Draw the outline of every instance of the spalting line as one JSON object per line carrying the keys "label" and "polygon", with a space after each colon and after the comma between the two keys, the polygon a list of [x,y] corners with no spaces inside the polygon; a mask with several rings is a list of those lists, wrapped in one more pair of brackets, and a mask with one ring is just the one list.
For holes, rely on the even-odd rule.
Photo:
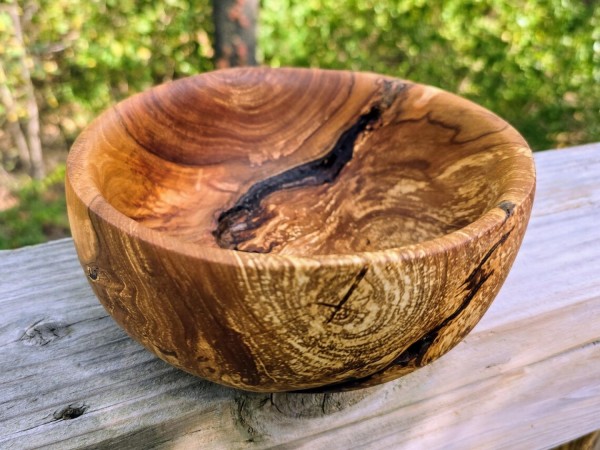
{"label": "spalting line", "polygon": [[[342,133],[330,152],[321,158],[301,165],[257,183],[250,188],[231,208],[221,213],[217,220],[217,228],[212,232],[219,246],[223,248],[238,250],[239,244],[253,238],[253,232],[272,217],[261,207],[262,200],[270,194],[279,190],[308,186],[313,186],[333,182],[348,162],[352,159],[355,143],[359,135],[368,129],[381,118],[381,109],[377,106],[373,106],[368,112],[360,116],[355,124]],[[276,244],[272,243],[269,248],[255,248],[254,251],[265,253],[270,251]]]}
{"label": "spalting line", "polygon": [[303,390],[298,392],[322,392],[352,389],[360,386],[394,366],[406,367],[413,362],[418,368],[422,363],[424,356],[436,339],[441,331],[455,319],[465,310],[487,280],[494,274],[493,270],[486,272],[483,267],[489,260],[499,247],[508,239],[514,228],[512,228],[502,236],[490,249],[465,281],[464,285],[468,291],[460,305],[457,309],[440,324],[412,344],[399,356],[387,366],[372,375],[360,378],[351,378],[345,381],[324,386],[308,390]]}
{"label": "spalting line", "polygon": [[503,132],[509,128],[509,124],[505,123],[501,128],[494,130],[490,130],[471,138],[461,140],[457,139],[463,130],[461,126],[457,124],[452,124],[433,118],[431,111],[430,111],[420,117],[396,120],[393,124],[398,125],[408,123],[416,123],[424,121],[432,125],[441,127],[454,133],[450,139],[450,144],[461,145],[471,143],[491,135]]}
{"label": "spalting line", "polygon": [[471,273],[464,283],[467,289],[467,293],[458,308],[441,323],[410,346],[397,358],[393,361],[391,365],[407,366],[411,362],[415,361],[415,365],[420,366],[426,353],[437,337],[440,331],[448,325],[465,310],[486,281],[494,274],[493,270],[486,272],[483,267],[495,252],[509,237],[513,229],[511,229],[502,236],[490,249],[482,259],[478,265]]}
{"label": "spalting line", "polygon": [[338,304],[320,303],[316,303],[319,305],[325,306],[333,308],[332,313],[326,322],[326,323],[330,323],[335,317],[352,295],[359,285],[364,278],[368,270],[368,266],[365,265],[355,277],[352,284],[349,288],[346,293]]}

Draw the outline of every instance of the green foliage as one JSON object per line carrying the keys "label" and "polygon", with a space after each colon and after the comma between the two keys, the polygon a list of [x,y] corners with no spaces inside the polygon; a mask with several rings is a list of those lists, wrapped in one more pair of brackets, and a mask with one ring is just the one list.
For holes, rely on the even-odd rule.
{"label": "green foliage", "polygon": [[[71,34],[70,45],[56,61],[60,70],[51,85],[61,85],[59,101],[76,101],[95,112],[124,97],[148,87],[171,79],[211,69],[212,65],[209,58],[210,46],[205,27],[209,22],[208,11],[208,1],[194,1],[174,0],[159,2],[127,0],[62,1],[46,0],[48,6],[68,20],[69,26],[59,26],[62,20],[57,20],[57,26],[48,28],[48,35],[43,36],[44,41],[60,41]],[[47,22],[40,16],[38,26],[42,26]]]}
{"label": "green foliage", "polygon": [[[535,149],[545,148],[600,140],[600,6],[599,1],[553,0],[451,0],[442,2],[419,0],[349,0],[341,4],[332,0],[263,0],[260,15],[259,57],[266,65],[311,66],[375,71],[438,86],[473,99],[506,118],[522,132]],[[22,18],[34,80],[39,93],[45,120],[56,123],[70,140],[100,111],[124,97],[164,81],[212,69],[212,26],[210,0],[20,0]],[[0,58],[13,62],[23,51],[13,40],[10,21],[0,7]],[[18,66],[13,63],[8,84],[18,93]]]}
{"label": "green foliage", "polygon": [[[71,140],[99,112],[115,102],[151,86],[176,78],[212,69],[212,48],[209,37],[212,32],[210,0],[165,0],[161,1],[111,0],[26,0],[19,3],[32,73],[39,97],[45,122],[54,122]],[[0,58],[6,58],[22,51],[15,42],[7,12],[0,8]],[[8,64],[14,72],[8,83],[14,93],[19,91],[18,64]]]}
{"label": "green foliage", "polygon": [[[435,85],[465,96],[485,105],[514,124],[536,149],[600,140],[600,6],[597,1],[555,0],[451,0],[442,2],[419,0],[349,0],[341,4],[332,0],[263,0],[260,15],[259,57],[268,65],[311,66],[375,71]],[[92,117],[112,103],[157,83],[212,69],[212,28],[210,0],[19,0],[33,75],[46,119],[54,120],[71,139]],[[15,42],[7,14],[0,9],[0,56],[10,63],[24,51]],[[18,66],[9,64],[9,86],[18,94]]]}
{"label": "green foliage", "polygon": [[497,0],[452,0],[441,2],[418,0],[350,0],[342,4],[329,0],[265,0],[261,16],[260,43],[264,61],[272,65],[311,66],[374,71],[438,86],[467,97],[486,106],[509,121],[520,130],[535,149],[540,149],[600,140],[600,6],[597,1],[553,0],[519,1]]}
{"label": "green foliage", "polygon": [[[537,150],[600,140],[600,5],[598,0],[448,0],[443,2],[420,0],[262,0],[259,24],[259,59],[270,66],[311,66],[379,72],[434,85],[473,99],[510,121]],[[123,98],[160,82],[213,69],[211,0],[5,0],[0,3],[0,60],[7,79],[0,80],[9,89],[18,105],[10,118],[0,101],[0,125],[26,117],[21,64],[25,62],[32,75],[44,125],[59,129],[68,144],[97,113]],[[0,213],[0,248],[19,246],[43,241],[48,236],[61,236],[68,230],[61,183],[55,183],[62,175],[61,169],[42,182],[35,182],[18,192],[20,206]],[[25,45],[19,44],[7,7],[18,4]],[[16,150],[2,148],[6,160],[15,159]]]}
{"label": "green foliage", "polygon": [[65,166],[61,165],[43,180],[33,180],[18,192],[18,205],[5,211],[0,212],[0,248],[15,248],[69,235],[69,227],[66,212],[64,189],[64,182]]}

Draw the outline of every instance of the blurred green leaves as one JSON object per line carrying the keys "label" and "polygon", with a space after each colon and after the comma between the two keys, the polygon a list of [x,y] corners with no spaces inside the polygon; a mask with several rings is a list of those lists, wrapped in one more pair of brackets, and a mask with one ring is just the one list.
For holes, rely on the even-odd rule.
{"label": "blurred green leaves", "polygon": [[[407,0],[262,0],[259,24],[259,59],[270,66],[303,66],[372,71],[435,85],[475,100],[510,121],[537,150],[600,140],[600,2],[596,0],[449,0],[443,1]],[[23,118],[28,113],[21,103],[24,97],[21,63],[23,54],[34,84],[43,124],[59,129],[67,145],[101,110],[134,93],[172,79],[213,69],[211,0],[4,0],[0,5],[0,55],[7,77],[1,81],[13,94],[18,106],[10,115],[0,104],[0,128]],[[0,248],[20,246],[41,241],[68,231],[61,185],[63,167],[46,179],[31,183],[16,193],[21,205],[0,213]],[[18,41],[5,5],[18,4],[24,33],[25,49]],[[16,161],[14,150],[3,148],[3,154],[12,153],[5,161]],[[9,171],[19,167],[14,163],[4,165]]]}
{"label": "blurred green leaves", "polygon": [[[32,71],[43,114],[57,108],[58,115],[51,118],[72,139],[96,114],[110,105],[136,92],[171,79],[212,69],[210,41],[207,36],[212,32],[210,0],[171,0],[158,2],[127,0],[24,0],[19,3],[29,53],[32,57]],[[19,49],[11,40],[10,23],[0,5],[0,58],[12,58]],[[18,92],[20,79],[15,75],[8,81],[12,91]]]}
{"label": "blurred green leaves", "polygon": [[328,0],[263,0],[260,47],[265,63],[277,66],[313,66],[375,71],[438,86],[470,98],[506,118],[522,132],[535,150],[600,140],[600,5],[598,1],[550,0],[523,1],[491,0],[448,0],[443,2],[416,0],[350,0],[342,4]]}
{"label": "blurred green leaves", "polygon": [[64,192],[64,183],[65,165],[60,165],[50,174],[42,180],[33,180],[26,185],[17,192],[17,205],[4,211],[0,211],[0,249],[21,247],[69,235],[69,226],[66,214],[66,208]]}
{"label": "blurred green leaves", "polygon": [[[260,14],[259,58],[268,66],[312,66],[380,72],[438,86],[468,97],[488,107],[514,124],[536,149],[600,140],[600,5],[598,0],[579,1],[571,0],[448,0],[443,2],[419,0],[349,0],[342,3],[331,0],[263,0]],[[70,140],[100,111],[116,101],[148,87],[168,80],[213,69],[211,38],[213,30],[210,0],[20,0],[19,4],[26,23],[27,42],[33,74],[43,108],[42,113],[57,112],[53,118]],[[21,50],[11,41],[10,22],[0,8],[0,58],[16,58]],[[18,92],[18,76],[15,71],[8,83]]]}

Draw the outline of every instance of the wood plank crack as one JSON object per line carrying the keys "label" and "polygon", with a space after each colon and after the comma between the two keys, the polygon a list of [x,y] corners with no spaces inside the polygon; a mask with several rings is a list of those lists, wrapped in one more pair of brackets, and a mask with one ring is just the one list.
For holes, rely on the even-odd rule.
{"label": "wood plank crack", "polygon": [[316,304],[320,305],[325,306],[333,308],[333,310],[326,322],[327,324],[331,323],[336,316],[350,298],[356,289],[364,278],[368,270],[368,266],[364,265],[355,277],[352,283],[344,295],[339,303],[335,304],[326,303],[320,302]]}

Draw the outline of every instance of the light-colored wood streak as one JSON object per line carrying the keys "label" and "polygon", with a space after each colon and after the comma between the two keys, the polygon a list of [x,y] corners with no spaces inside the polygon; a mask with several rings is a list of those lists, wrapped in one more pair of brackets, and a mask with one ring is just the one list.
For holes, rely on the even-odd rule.
{"label": "light-colored wood streak", "polygon": [[[451,352],[426,367],[390,383],[365,390],[332,394],[250,394],[206,382],[169,366],[127,336],[104,311],[83,277],[71,239],[0,253],[0,449],[148,448],[175,449],[253,449],[277,446],[312,449],[453,449],[476,448],[546,450],[600,428],[600,328],[600,247],[594,244],[600,241],[600,145],[536,154],[538,190],[529,229],[510,276],[486,315],[470,335]],[[56,420],[67,406],[84,413],[70,420]]]}
{"label": "light-colored wood streak", "polygon": [[310,389],[337,390],[374,386],[428,364],[458,343],[474,326],[494,299],[512,264],[524,234],[534,194],[535,176],[531,152],[519,134],[501,119],[477,105],[437,89],[373,74],[316,70],[252,68],[214,72],[163,85],[116,105],[87,128],[71,150],[67,166],[67,201],[76,249],[91,285],[106,309],[128,333],[167,362],[209,380],[253,391],[274,392]]}

